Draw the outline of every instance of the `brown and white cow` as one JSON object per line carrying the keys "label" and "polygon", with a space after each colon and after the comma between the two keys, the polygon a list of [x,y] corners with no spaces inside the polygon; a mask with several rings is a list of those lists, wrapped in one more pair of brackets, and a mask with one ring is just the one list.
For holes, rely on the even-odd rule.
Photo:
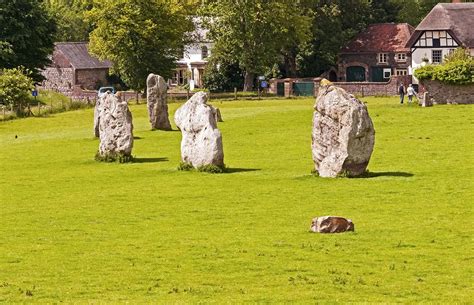
{"label": "brown and white cow", "polygon": [[322,217],[317,217],[312,220],[310,231],[318,233],[337,233],[349,231],[354,231],[354,225],[352,220],[341,217],[335,216],[320,216]]}

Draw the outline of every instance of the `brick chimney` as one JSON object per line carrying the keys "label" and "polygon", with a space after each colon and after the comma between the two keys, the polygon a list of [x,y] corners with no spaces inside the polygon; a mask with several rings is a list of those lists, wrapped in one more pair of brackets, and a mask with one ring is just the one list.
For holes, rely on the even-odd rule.
{"label": "brick chimney", "polygon": [[461,3],[461,0],[452,0],[452,3]]}

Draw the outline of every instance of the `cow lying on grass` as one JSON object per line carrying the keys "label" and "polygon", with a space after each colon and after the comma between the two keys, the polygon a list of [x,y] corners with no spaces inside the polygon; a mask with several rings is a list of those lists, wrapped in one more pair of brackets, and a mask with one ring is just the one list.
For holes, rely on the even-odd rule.
{"label": "cow lying on grass", "polygon": [[320,217],[313,218],[310,230],[317,233],[337,233],[349,231],[354,231],[354,225],[352,220],[341,217],[333,216],[324,216]]}

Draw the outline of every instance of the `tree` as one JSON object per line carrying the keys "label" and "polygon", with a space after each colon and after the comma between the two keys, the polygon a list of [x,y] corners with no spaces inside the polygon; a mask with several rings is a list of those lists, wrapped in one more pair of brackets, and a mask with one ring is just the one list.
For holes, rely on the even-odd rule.
{"label": "tree", "polygon": [[31,90],[34,88],[33,84],[33,80],[29,76],[29,72],[22,67],[17,68],[9,69],[4,69],[0,70],[0,101],[5,104],[9,104],[16,108],[18,116],[22,114],[23,106],[27,101]]}
{"label": "tree", "polygon": [[92,0],[44,0],[44,4],[49,13],[57,22],[57,32],[55,36],[55,41],[87,41],[89,38],[89,34],[92,29],[92,25],[85,19],[85,15],[88,10],[92,9],[93,5]]}
{"label": "tree", "polygon": [[32,77],[37,80],[42,79],[39,70],[45,67],[50,61],[48,57],[52,52],[54,45],[54,36],[56,29],[55,23],[49,16],[39,0],[0,0],[0,40],[0,68],[15,68],[19,66],[23,66],[32,72]]}
{"label": "tree", "polygon": [[296,4],[283,0],[268,1],[264,0],[216,0],[205,3],[204,11],[207,16],[207,26],[210,30],[209,36],[215,43],[212,57],[228,58],[235,62],[238,62],[245,75],[244,92],[252,89],[255,75],[260,74],[272,67],[275,62],[282,60],[282,49],[289,50],[295,44],[308,40],[310,21],[308,17],[301,14]]}
{"label": "tree", "polygon": [[366,28],[372,17],[371,10],[371,2],[367,0],[332,0],[324,1],[308,0],[305,4],[311,11],[313,15],[312,34],[313,39],[307,46],[301,49],[298,56],[299,76],[317,76],[336,64],[338,55],[340,48],[361,31]]}
{"label": "tree", "polygon": [[173,4],[165,0],[108,0],[94,2],[94,8],[87,14],[90,21],[94,23],[95,29],[91,32],[89,50],[102,60],[107,59],[113,62],[112,72],[116,73],[130,88],[139,91],[145,88],[146,77],[150,73],[158,74],[166,78],[170,78],[176,62],[182,55],[187,33],[193,29],[192,21],[186,16],[184,7],[177,2]]}

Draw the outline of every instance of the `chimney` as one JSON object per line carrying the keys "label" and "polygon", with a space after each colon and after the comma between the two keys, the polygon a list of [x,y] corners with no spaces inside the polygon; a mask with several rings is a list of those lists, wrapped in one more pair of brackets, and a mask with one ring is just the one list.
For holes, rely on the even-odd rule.
{"label": "chimney", "polygon": [[461,0],[452,0],[452,3],[461,3]]}

